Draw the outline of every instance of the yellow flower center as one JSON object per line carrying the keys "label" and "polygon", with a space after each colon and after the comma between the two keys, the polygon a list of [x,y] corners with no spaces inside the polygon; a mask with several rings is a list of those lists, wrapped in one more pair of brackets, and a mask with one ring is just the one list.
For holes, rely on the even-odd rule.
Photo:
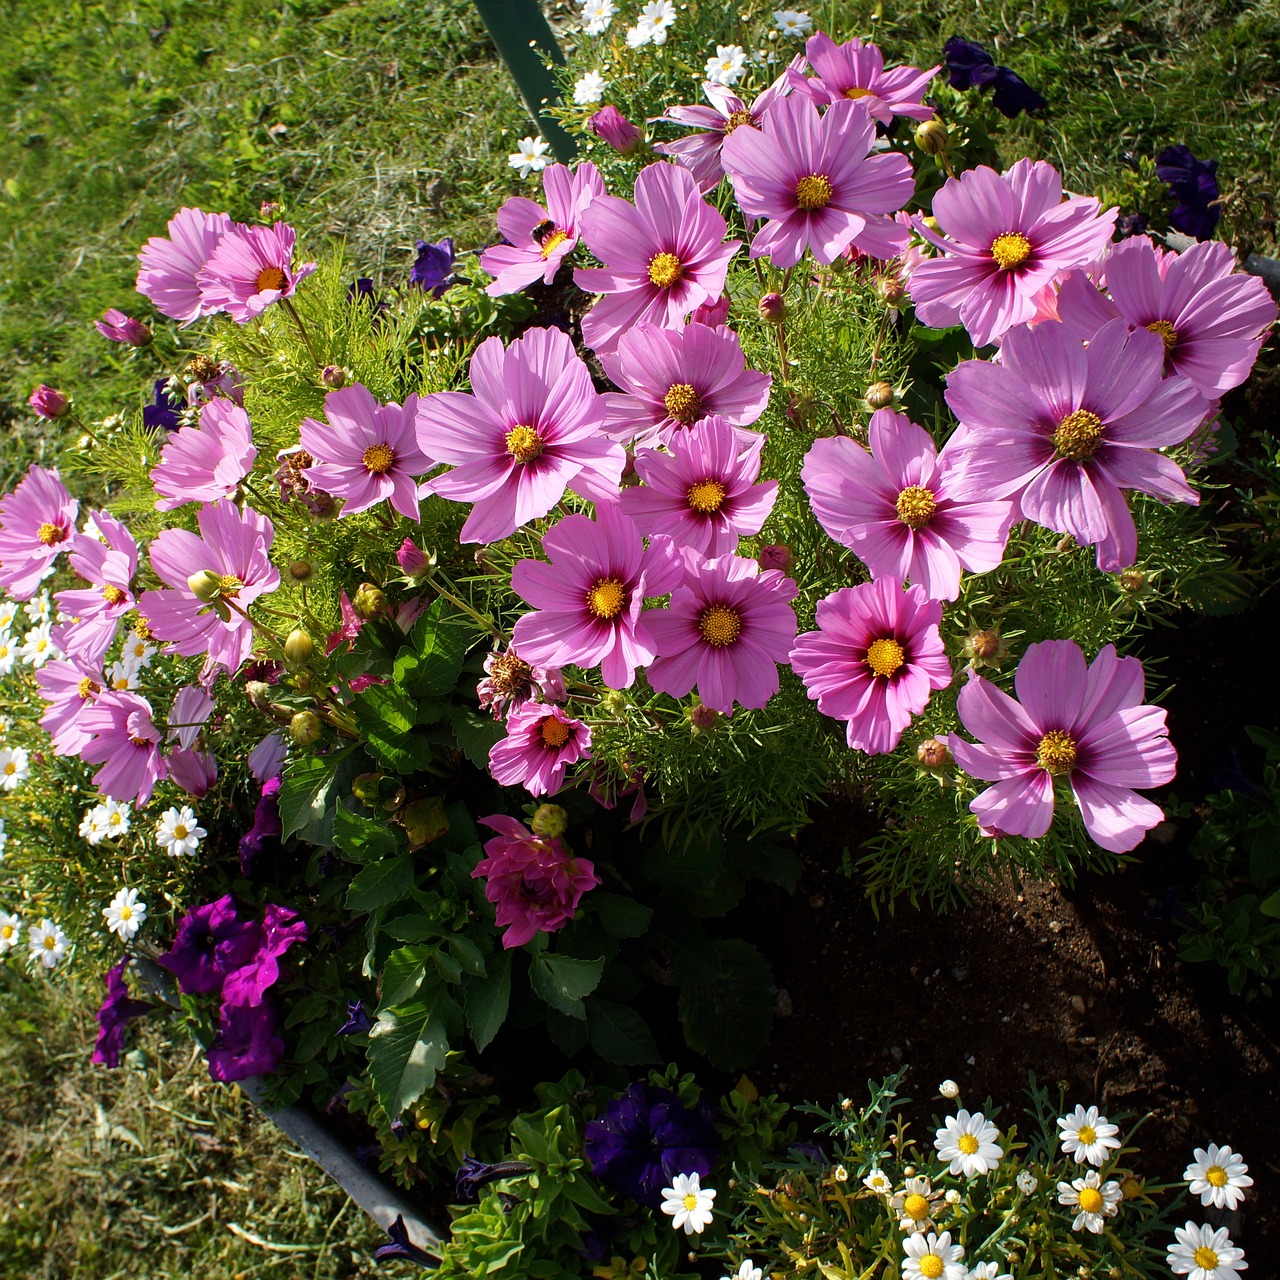
{"label": "yellow flower center", "polygon": [[920,1275],[928,1280],[936,1280],[943,1275],[945,1267],[942,1258],[936,1254],[930,1253],[922,1256],[919,1260],[918,1264]]}
{"label": "yellow flower center", "polygon": [[127,594],[123,589],[107,583],[102,590],[102,597],[109,605],[114,606],[119,604],[125,600]]}
{"label": "yellow flower center", "polygon": [[1166,352],[1172,350],[1178,342],[1178,336],[1177,332],[1171,323],[1165,320],[1159,320],[1145,326],[1148,331],[1158,334],[1161,338]]}
{"label": "yellow flower center", "polygon": [[959,1151],[966,1155],[971,1155],[976,1153],[979,1148],[979,1142],[975,1135],[968,1133],[964,1133],[958,1139],[957,1144]]}
{"label": "yellow flower center", "polygon": [[1215,1187],[1221,1187],[1226,1186],[1229,1180],[1228,1176],[1224,1168],[1217,1165],[1213,1165],[1206,1170],[1205,1179],[1209,1184]]}
{"label": "yellow flower center", "polygon": [[560,720],[553,716],[543,719],[540,726],[541,739],[547,748],[559,748],[565,745],[570,737],[570,729]]}
{"label": "yellow flower center", "polygon": [[1123,1197],[1128,1200],[1133,1199],[1141,1195],[1143,1191],[1143,1186],[1140,1180],[1131,1175],[1122,1180],[1121,1189]]}
{"label": "yellow flower center", "polygon": [[796,201],[799,208],[807,211],[825,208],[833,197],[833,188],[829,179],[823,175],[807,175],[798,181],[795,188]]}
{"label": "yellow flower center", "polygon": [[520,425],[511,429],[505,436],[507,452],[520,463],[527,463],[537,458],[543,452],[543,439],[535,428],[525,425]]}
{"label": "yellow flower center", "polygon": [[751,113],[746,110],[732,112],[726,120],[724,133],[726,137],[736,129],[743,126],[754,126],[755,121]]}
{"label": "yellow flower center", "polygon": [[1002,270],[1012,270],[1025,262],[1032,252],[1031,244],[1021,233],[1007,232],[996,237],[991,246],[991,255]]}
{"label": "yellow flower center", "polygon": [[1085,1187],[1079,1191],[1078,1202],[1082,1211],[1092,1214],[1096,1214],[1103,1208],[1104,1198],[1099,1190],[1089,1187]]}
{"label": "yellow flower center", "polygon": [[669,288],[679,281],[683,272],[683,267],[677,256],[668,252],[660,252],[649,261],[648,276],[652,283],[659,288]]}
{"label": "yellow flower center", "polygon": [[6,776],[11,776],[16,773],[17,767],[14,762],[10,761],[4,765],[4,772]]}
{"label": "yellow flower center", "polygon": [[622,583],[616,579],[599,579],[588,592],[586,598],[587,608],[594,617],[603,620],[611,619],[619,614],[626,604],[626,593]]}
{"label": "yellow flower center", "polygon": [[1196,1265],[1206,1271],[1213,1271],[1218,1265],[1219,1259],[1218,1255],[1212,1248],[1202,1245],[1195,1250],[1193,1257]]}
{"label": "yellow flower center", "polygon": [[1074,739],[1064,731],[1051,730],[1042,737],[1037,749],[1037,763],[1054,777],[1068,774],[1075,768],[1077,760],[1077,747]]}
{"label": "yellow flower center", "polygon": [[146,641],[152,638],[153,634],[150,627],[149,622],[146,618],[139,616],[135,622],[134,628],[135,635],[142,641]]}
{"label": "yellow flower center", "polygon": [[244,584],[236,575],[228,574],[219,575],[219,591],[221,596],[225,598],[237,598]]}
{"label": "yellow flower center", "polygon": [[79,682],[77,688],[78,695],[82,700],[86,700],[101,690],[101,686],[88,677],[83,677]]}
{"label": "yellow flower center", "polygon": [[903,1214],[913,1221],[921,1221],[929,1216],[929,1202],[924,1196],[917,1193],[907,1195],[903,1203]]}
{"label": "yellow flower center", "polygon": [[681,1202],[683,1207],[686,1211],[691,1212],[697,1208],[698,1198],[694,1195],[690,1193],[684,1196]]}
{"label": "yellow flower center", "polygon": [[1066,459],[1079,461],[1092,456],[1102,444],[1103,426],[1100,417],[1089,410],[1078,409],[1062,420],[1052,437],[1052,442],[1059,456]]}
{"label": "yellow flower center", "polygon": [[269,290],[283,290],[287,284],[287,274],[279,267],[269,266],[260,271],[255,280],[255,291],[259,293]]}
{"label": "yellow flower center", "polygon": [[[1096,1140],[1097,1136],[1096,1131],[1092,1126],[1084,1125],[1077,1130],[1077,1138],[1080,1143],[1084,1145],[1092,1145]],[[1074,760],[1074,747],[1071,748],[1073,762]]]}
{"label": "yellow flower center", "polygon": [[44,522],[39,525],[36,536],[38,541],[45,546],[52,546],[65,541],[68,535],[64,527],[48,522]]}
{"label": "yellow flower center", "polygon": [[46,935],[42,942],[46,950],[51,950],[55,949],[57,944],[56,937]]}
{"label": "yellow flower center", "polygon": [[712,606],[702,611],[700,622],[700,632],[707,643],[716,648],[726,647],[736,642],[741,632],[742,627],[740,615],[732,608],[721,606]]}
{"label": "yellow flower center", "polygon": [[848,89],[844,92],[844,97],[851,100],[855,100],[870,96],[875,96],[872,90],[855,86]]}
{"label": "yellow flower center", "polygon": [[16,930],[14,926],[7,924],[0,928],[0,937],[7,941],[12,939],[16,935]]}
{"label": "yellow flower center", "polygon": [[900,492],[896,502],[897,519],[912,529],[917,529],[927,524],[936,512],[936,501],[933,492],[926,487],[912,485],[905,488]]}
{"label": "yellow flower center", "polygon": [[866,663],[875,675],[889,678],[902,667],[905,661],[904,649],[895,639],[887,637],[874,640],[866,651]]}
{"label": "yellow flower center", "polygon": [[555,249],[569,238],[568,233],[556,227],[541,243],[540,253],[543,260],[547,259]]}
{"label": "yellow flower center", "polygon": [[711,514],[719,509],[726,495],[725,486],[717,480],[707,479],[692,485],[688,491],[688,504],[691,509],[700,514]]}
{"label": "yellow flower center", "polygon": [[370,473],[376,475],[382,475],[388,472],[394,464],[395,456],[393,448],[385,443],[378,443],[367,447],[362,456],[363,464]]}
{"label": "yellow flower center", "polygon": [[119,906],[118,913],[119,917],[122,921],[126,921],[132,918],[133,914],[132,909],[126,904]]}
{"label": "yellow flower center", "polygon": [[684,425],[692,424],[699,416],[702,406],[701,398],[692,385],[685,383],[671,385],[664,398],[664,405],[669,416]]}
{"label": "yellow flower center", "polygon": [[185,840],[189,834],[188,829],[184,824],[179,823],[174,826],[173,833],[176,840]]}
{"label": "yellow flower center", "polygon": [[531,665],[516,654],[508,652],[494,659],[491,665],[490,680],[495,690],[500,694],[509,696],[527,689],[531,683],[533,674]]}

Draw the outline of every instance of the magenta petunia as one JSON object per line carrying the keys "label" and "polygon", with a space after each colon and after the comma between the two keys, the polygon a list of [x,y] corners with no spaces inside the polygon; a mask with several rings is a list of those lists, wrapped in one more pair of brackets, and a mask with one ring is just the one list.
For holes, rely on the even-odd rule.
{"label": "magenta petunia", "polygon": [[51,573],[57,556],[70,548],[70,541],[76,534],[75,526],[79,505],[61,482],[57,471],[32,464],[17,487],[0,499],[0,587],[19,601],[29,600],[43,579]]}
{"label": "magenta petunia", "polygon": [[141,266],[135,287],[165,315],[188,325],[212,310],[203,301],[197,278],[221,241],[234,224],[227,214],[210,214],[196,208],[183,208],[168,222],[168,237],[151,237],[138,255]]}
{"label": "magenta petunia", "polygon": [[676,545],[690,548],[709,558],[733,554],[741,537],[757,535],[772,510],[778,488],[778,481],[757,482],[765,437],[756,433],[744,447],[741,434],[719,416],[711,416],[676,434],[671,444],[672,454],[647,449],[637,456],[635,466],[643,485],[625,489],[621,496],[622,509],[642,528],[652,534],[669,536]]}
{"label": "magenta petunia", "polygon": [[940,636],[941,602],[929,600],[921,586],[903,589],[899,582],[883,577],[872,582],[841,589],[818,603],[816,613],[817,631],[801,634],[791,650],[791,664],[822,714],[846,721],[848,746],[874,755],[894,751],[912,716],[924,710],[933,690],[949,685],[953,674]]}
{"label": "magenta petunia", "polygon": [[729,555],[707,560],[686,552],[684,584],[673,592],[668,608],[648,614],[648,624],[659,651],[645,672],[652,689],[680,699],[695,688],[703,705],[731,717],[735,703],[749,709],[763,708],[779,688],[778,663],[785,664],[796,634],[796,618],[790,602],[798,595],[796,583],[775,570],[761,571],[756,560]]}
{"label": "magenta petunia", "polygon": [[738,240],[723,242],[727,226],[722,215],[702,199],[691,173],[677,164],[660,163],[647,166],[635,180],[634,203],[608,195],[597,197],[580,217],[580,232],[589,249],[606,266],[575,270],[574,281],[587,292],[602,294],[582,321],[583,339],[600,355],[614,349],[621,335],[641,320],[673,328],[700,304],[717,301],[724,290],[729,262],[742,244]]}
{"label": "magenta petunia", "polygon": [[591,731],[585,723],[569,716],[560,707],[528,702],[511,712],[506,724],[507,736],[492,746],[489,753],[489,770],[493,778],[502,785],[521,785],[534,795],[553,794],[562,786],[568,766],[591,756]]}
{"label": "magenta petunia", "polygon": [[575,857],[558,838],[540,839],[515,819],[498,813],[479,821],[500,834],[484,843],[485,858],[472,870],[471,877],[485,879],[485,898],[496,907],[495,923],[504,933],[502,946],[507,949],[525,945],[540,933],[556,932],[572,919],[583,894],[601,883],[590,860]]}
{"label": "magenta petunia", "polygon": [[89,584],[89,588],[61,591],[54,596],[60,610],[75,621],[60,631],[59,645],[68,656],[80,656],[92,664],[100,664],[115,635],[118,622],[136,603],[130,586],[137,568],[139,552],[136,542],[124,524],[103,510],[93,514],[93,523],[103,536],[102,540],[79,532],[72,541],[69,562],[71,569]]}
{"label": "magenta petunia", "polygon": [[89,662],[79,655],[47,661],[34,675],[41,698],[49,705],[40,720],[41,727],[49,733],[54,752],[59,755],[79,755],[82,748],[93,736],[83,725],[82,716],[108,684],[100,663]]}
{"label": "magenta petunia", "polygon": [[718,415],[737,427],[755,422],[767,409],[772,381],[771,376],[748,368],[737,334],[727,328],[693,324],[678,328],[665,328],[642,321],[621,337],[615,350],[602,357],[605,370],[623,393],[605,393],[607,412],[605,428],[615,439],[647,448],[670,444],[683,428],[711,415]]}
{"label": "magenta petunia", "polygon": [[239,324],[246,324],[273,304],[293,295],[299,282],[314,272],[317,264],[313,262],[294,267],[293,262],[296,234],[293,228],[281,221],[269,227],[235,224],[222,237],[197,276],[202,307],[209,313],[224,310]]}
{"label": "magenta petunia", "polygon": [[869,451],[847,437],[816,439],[801,470],[813,513],[829,536],[854,550],[875,577],[921,585],[930,599],[953,600],[959,595],[961,570],[983,573],[1000,565],[1017,506],[1009,501],[991,501],[957,496],[950,479],[950,457],[945,449],[940,457],[928,431],[888,408],[875,411],[869,422]]}
{"label": "magenta petunia", "polygon": [[231,496],[245,477],[250,474],[257,452],[252,443],[252,429],[247,413],[227,399],[213,399],[200,408],[198,426],[184,427],[168,436],[158,465],[150,472],[153,485],[160,495],[155,504],[157,510],[168,511],[193,501],[207,503]]}
{"label": "magenta petunia", "polygon": [[1164,816],[1162,810],[1133,791],[1170,783],[1176,772],[1176,751],[1166,735],[1166,711],[1143,703],[1145,675],[1138,659],[1118,657],[1114,645],[1105,646],[1090,665],[1073,640],[1049,640],[1028,646],[1014,676],[1017,700],[973,672],[958,697],[958,712],[962,726],[980,741],[974,745],[952,733],[947,741],[958,765],[973,777],[996,783],[971,801],[970,808],[984,826],[1031,839],[1047,833],[1054,815],[1055,779],[1064,778],[1073,793],[1090,837],[1104,849],[1119,853],[1133,849]]}
{"label": "magenta petunia", "polygon": [[341,516],[357,514],[385,500],[399,513],[416,522],[419,518],[418,479],[432,469],[436,462],[421,450],[416,424],[420,404],[417,395],[408,395],[403,406],[395,403],[380,404],[364,385],[357,383],[325,395],[325,422],[305,417],[300,426],[300,446],[314,461],[301,472],[311,486],[344,501]]}
{"label": "magenta petunia", "polygon": [[750,257],[767,256],[775,266],[789,268],[798,263],[807,249],[819,263],[829,264],[851,247],[874,258],[893,258],[908,241],[908,231],[891,216],[911,198],[915,184],[910,162],[898,153],[870,154],[876,138],[876,124],[866,111],[847,99],[831,104],[822,115],[814,104],[797,95],[776,101],[758,130],[737,130],[725,141],[721,160],[731,179],[738,203],[747,215],[768,220],[752,239]]}
{"label": "magenta petunia", "polygon": [[1074,197],[1064,200],[1060,175],[1050,164],[1022,159],[1003,174],[981,165],[947,181],[933,197],[932,212],[942,235],[918,221],[919,233],[944,252],[913,267],[908,289],[922,323],[938,328],[962,323],[978,347],[995,341],[1013,326],[1030,321],[1037,314],[1036,295],[1064,271],[1090,264],[1109,245],[1117,212],[1114,208],[1101,213],[1096,198]]}
{"label": "magenta petunia", "polygon": [[1071,534],[1081,545],[1097,545],[1097,566],[1104,571],[1117,571],[1135,562],[1138,536],[1124,491],[1132,488],[1166,501],[1199,502],[1178,465],[1157,450],[1186,441],[1203,421],[1209,407],[1191,382],[1178,376],[1163,378],[1163,346],[1156,334],[1130,328],[1121,318],[1101,327],[1086,348],[1055,321],[1009,331],[1002,344],[1000,363],[973,360],[962,363],[948,376],[946,400],[962,425],[947,447],[955,466],[954,493],[989,498],[1016,497],[1022,515],[1050,529]]}
{"label": "magenta petunia", "polygon": [[275,1033],[277,1017],[273,1007],[264,1003],[254,1006],[239,1004],[225,1004],[221,1007],[216,1035],[207,1052],[207,1064],[211,1078],[218,1082],[229,1083],[274,1072],[286,1056],[287,1047],[283,1039]]}
{"label": "magenta petunia", "polygon": [[267,903],[263,919],[258,928],[255,950],[251,958],[227,973],[221,991],[224,1005],[258,1006],[262,1004],[266,993],[280,978],[280,960],[294,943],[305,941],[309,935],[308,923],[294,911],[273,903]]}
{"label": "magenta petunia", "polygon": [[[219,664],[234,674],[253,649],[253,628],[245,612],[256,598],[279,586],[279,574],[267,555],[275,533],[269,520],[251,509],[239,510],[234,503],[225,501],[202,508],[196,517],[200,535],[184,529],[164,529],[149,545],[150,562],[167,589],[143,592],[139,605],[157,639],[170,642],[170,651],[186,656],[206,655],[204,674],[209,676]],[[208,573],[220,579],[220,597],[209,604],[197,597],[189,580]]]}
{"label": "magenta petunia", "polygon": [[1111,298],[1101,295],[1085,271],[1071,272],[1062,283],[1057,302],[1058,316],[1071,334],[1087,342],[1105,322],[1120,315],[1132,326],[1154,331],[1164,342],[1166,371],[1189,378],[1206,398],[1212,399],[1246,381],[1266,334],[1277,318],[1276,304],[1262,279],[1237,270],[1235,254],[1226,243],[1208,241],[1196,243],[1179,255],[1160,249],[1146,236],[1136,236],[1114,247],[1105,262],[1106,286]]}
{"label": "magenta petunia", "polygon": [[811,79],[795,72],[789,75],[790,86],[819,106],[850,99],[865,107],[872,119],[889,126],[897,115],[921,121],[934,117],[934,109],[922,101],[929,83],[941,68],[940,64],[926,71],[910,66],[899,66],[885,70],[883,53],[877,45],[855,38],[838,46],[827,33],[819,32],[808,38],[805,52],[815,74]]}
{"label": "magenta petunia", "polygon": [[599,504],[615,501],[625,460],[621,447],[601,434],[606,409],[569,337],[559,329],[534,328],[504,349],[500,338],[489,338],[478,347],[469,366],[472,394],[447,391],[425,396],[417,410],[418,441],[432,457],[455,468],[424,483],[422,492],[475,504],[461,532],[461,541],[492,543],[550,512],[568,489]]}
{"label": "magenta petunia", "polygon": [[564,165],[552,165],[543,171],[543,183],[546,199],[546,208],[521,195],[508,199],[497,214],[498,228],[506,242],[485,249],[479,258],[482,269],[495,278],[485,291],[495,297],[518,291],[539,280],[551,285],[564,259],[575,249],[578,239],[578,222],[581,212],[597,197],[605,193],[603,181],[595,165],[584,161],[574,172]]}
{"label": "magenta petunia", "polygon": [[90,736],[78,752],[85,763],[102,765],[93,778],[94,785],[105,795],[114,800],[133,802],[140,809],[145,807],[156,784],[168,775],[161,752],[162,732],[153,722],[151,705],[143,698],[128,691],[104,691],[80,713],[78,727]]}

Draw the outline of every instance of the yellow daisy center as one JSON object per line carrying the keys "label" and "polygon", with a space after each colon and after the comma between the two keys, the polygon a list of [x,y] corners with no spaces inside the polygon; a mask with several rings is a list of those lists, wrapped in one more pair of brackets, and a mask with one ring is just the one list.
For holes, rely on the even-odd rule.
{"label": "yellow daisy center", "polygon": [[1212,1248],[1202,1245],[1195,1250],[1193,1257],[1196,1265],[1206,1271],[1211,1272],[1218,1267],[1219,1256]]}
{"label": "yellow daisy center", "polygon": [[808,175],[798,180],[795,189],[796,200],[799,209],[807,211],[825,208],[831,201],[833,194],[833,187],[829,179],[823,175]]}
{"label": "yellow daisy center", "polygon": [[1145,326],[1148,331],[1158,334],[1161,338],[1166,352],[1172,350],[1178,342],[1178,335],[1176,330],[1170,322],[1165,320],[1159,320]]}
{"label": "yellow daisy center", "polygon": [[626,604],[626,593],[622,583],[617,578],[599,579],[588,592],[586,598],[587,608],[594,617],[603,620],[611,619],[619,614]]}
{"label": "yellow daisy center", "polygon": [[751,113],[746,110],[732,112],[726,120],[724,132],[726,136],[741,126],[754,126],[754,119]]}
{"label": "yellow daisy center", "polygon": [[928,1280],[936,1280],[944,1274],[945,1267],[940,1255],[930,1253],[924,1255],[919,1259],[918,1264],[920,1275]]}
{"label": "yellow daisy center", "polygon": [[152,633],[149,622],[146,618],[139,616],[135,622],[134,627],[135,635],[142,641],[146,641],[152,638]]}
{"label": "yellow daisy center", "polygon": [[177,823],[173,830],[173,836],[178,840],[185,840],[189,833],[188,829],[183,823]]}
{"label": "yellow daisy center", "polygon": [[683,266],[678,257],[670,252],[660,252],[650,259],[648,273],[650,281],[659,288],[669,288],[679,281],[683,272]]}
{"label": "yellow daisy center", "polygon": [[382,475],[388,472],[394,464],[395,456],[393,448],[385,443],[378,443],[367,447],[362,456],[362,460],[365,467],[371,474]]}
{"label": "yellow daisy center", "polygon": [[7,924],[0,928],[0,938],[7,940],[12,939],[16,933],[16,927]]}
{"label": "yellow daisy center", "polygon": [[507,452],[520,463],[527,463],[537,458],[543,452],[543,439],[535,428],[525,425],[520,425],[511,429],[505,436]]}
{"label": "yellow daisy center", "polygon": [[1025,262],[1032,252],[1031,244],[1021,233],[1007,232],[996,237],[991,244],[991,255],[1001,269],[1012,270]]}
{"label": "yellow daisy center", "polygon": [[[1075,741],[1066,731],[1052,730],[1043,735],[1037,749],[1037,763],[1054,777],[1068,774],[1075,768],[1077,760],[1077,746]],[[1093,1137],[1093,1130],[1086,1127],[1080,1131],[1081,1136],[1087,1130]]]}
{"label": "yellow daisy center", "polygon": [[569,238],[568,233],[556,227],[541,243],[540,253],[543,260],[547,259],[554,250]]}
{"label": "yellow daisy center", "polygon": [[570,728],[556,717],[547,717],[541,722],[540,729],[541,738],[545,746],[549,748],[558,748],[564,746],[570,738]]}
{"label": "yellow daisy center", "polygon": [[902,667],[905,661],[905,655],[902,646],[893,638],[886,637],[877,639],[870,644],[866,652],[866,662],[874,675],[889,678]]}
{"label": "yellow daisy center", "polygon": [[1143,1191],[1143,1184],[1135,1177],[1131,1175],[1122,1180],[1121,1189],[1123,1197],[1127,1200],[1133,1199],[1141,1195]]}
{"label": "yellow daisy center", "polygon": [[[1095,1142],[1097,1137],[1096,1131],[1091,1125],[1083,1125],[1077,1131],[1077,1140],[1083,1145],[1091,1145]],[[1073,758],[1074,760],[1074,748],[1071,748]]]}
{"label": "yellow daisy center", "polygon": [[702,612],[700,620],[700,632],[707,643],[716,648],[726,647],[736,642],[742,630],[741,618],[737,611],[731,608],[722,606],[711,606]]}
{"label": "yellow daisy center", "polygon": [[244,584],[236,575],[228,574],[219,575],[219,590],[222,597],[227,598],[237,598]]}
{"label": "yellow daisy center", "polygon": [[43,941],[43,945],[47,950],[51,950],[55,949],[57,944],[56,937],[46,935]]}
{"label": "yellow daisy center", "polygon": [[78,682],[77,691],[79,696],[82,700],[86,700],[96,693],[100,691],[101,686],[88,677],[84,677]]}
{"label": "yellow daisy center", "polygon": [[929,1216],[929,1202],[924,1196],[917,1193],[907,1195],[903,1203],[903,1214],[913,1221],[921,1221]]}
{"label": "yellow daisy center", "polygon": [[691,1212],[697,1208],[698,1198],[690,1192],[683,1197],[681,1202],[683,1207],[686,1211]]}
{"label": "yellow daisy center", "polygon": [[1099,416],[1088,410],[1080,409],[1073,412],[1063,419],[1053,434],[1052,442],[1059,456],[1066,459],[1079,461],[1092,456],[1102,444],[1103,424]]}
{"label": "yellow daisy center", "polygon": [[1082,1211],[1092,1214],[1096,1214],[1103,1208],[1104,1198],[1099,1190],[1089,1187],[1085,1187],[1079,1191],[1078,1202]]}
{"label": "yellow daisy center", "polygon": [[964,1133],[959,1138],[957,1142],[957,1146],[960,1152],[966,1155],[973,1155],[979,1150],[979,1142],[975,1135],[968,1133]]}
{"label": "yellow daisy center", "polygon": [[936,512],[936,501],[933,492],[926,487],[912,485],[905,488],[900,492],[896,502],[897,519],[912,529],[917,529],[927,524]]}
{"label": "yellow daisy center", "polygon": [[38,527],[36,536],[38,541],[45,546],[52,546],[65,541],[68,535],[65,529],[58,525],[48,522],[43,522]]}
{"label": "yellow daisy center", "polygon": [[1229,1180],[1228,1176],[1224,1168],[1217,1165],[1213,1165],[1206,1170],[1205,1179],[1209,1184],[1215,1187],[1221,1187],[1226,1186]]}
{"label": "yellow daisy center", "polygon": [[669,416],[684,425],[689,425],[697,419],[701,411],[702,405],[700,396],[691,384],[682,383],[671,385],[664,398],[664,405]]}
{"label": "yellow daisy center", "polygon": [[687,495],[689,507],[700,514],[710,514],[716,512],[722,504],[726,495],[726,487],[720,482],[713,479],[707,479],[690,486]]}
{"label": "yellow daisy center", "polygon": [[255,280],[255,291],[259,293],[269,290],[283,290],[287,284],[287,275],[280,267],[270,266],[260,271]]}
{"label": "yellow daisy center", "polygon": [[7,777],[16,774],[17,768],[16,764],[10,760],[4,766],[3,772]]}
{"label": "yellow daisy center", "polygon": [[122,904],[118,909],[119,918],[124,921],[131,919],[133,915],[132,909],[126,904]]}
{"label": "yellow daisy center", "polygon": [[109,605],[114,606],[119,604],[125,600],[127,594],[123,589],[107,583],[102,590],[102,597]]}

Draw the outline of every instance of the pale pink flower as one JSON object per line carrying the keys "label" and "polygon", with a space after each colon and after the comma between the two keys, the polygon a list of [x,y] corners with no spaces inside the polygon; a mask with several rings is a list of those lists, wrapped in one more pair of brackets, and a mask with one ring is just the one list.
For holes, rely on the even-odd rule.
{"label": "pale pink flower", "polygon": [[155,504],[157,510],[170,511],[189,502],[211,503],[234,494],[243,479],[250,474],[257,452],[252,443],[252,429],[247,413],[228,399],[212,399],[200,408],[198,426],[184,427],[168,436],[158,464],[150,473],[153,485],[160,495]]}
{"label": "pale pink flower", "polygon": [[168,222],[168,237],[151,237],[138,255],[141,265],[136,284],[137,291],[147,297],[164,315],[188,325],[211,310],[202,300],[197,278],[223,237],[234,225],[227,214],[210,214],[198,209],[184,207]]}

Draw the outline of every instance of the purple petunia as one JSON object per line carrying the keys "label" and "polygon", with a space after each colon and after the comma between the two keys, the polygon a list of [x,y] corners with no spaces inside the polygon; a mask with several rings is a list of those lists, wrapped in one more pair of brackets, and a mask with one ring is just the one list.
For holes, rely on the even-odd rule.
{"label": "purple petunia", "polygon": [[533,795],[553,794],[560,789],[568,766],[590,757],[591,731],[583,722],[569,716],[557,706],[527,702],[511,712],[506,723],[507,737],[494,744],[489,753],[489,768],[491,776],[502,785],[522,785]]}
{"label": "purple petunia", "polygon": [[992,104],[1007,118],[1013,119],[1021,111],[1032,112],[1042,110],[1048,105],[1047,100],[1009,68],[997,65],[981,44],[953,36],[945,42],[943,50],[951,87],[960,90],[993,88]]}
{"label": "purple petunia", "polygon": [[882,51],[874,44],[855,38],[838,46],[827,33],[819,32],[807,39],[805,54],[815,73],[811,79],[793,71],[787,76],[791,87],[819,106],[851,99],[865,108],[872,119],[888,126],[897,115],[923,121],[933,118],[934,109],[922,101],[929,82],[941,68],[937,65],[925,72],[908,65],[885,69]]}
{"label": "purple petunia", "polygon": [[261,1005],[268,989],[278,981],[280,974],[280,960],[293,943],[307,940],[309,931],[306,921],[292,911],[276,904],[267,904],[255,941],[255,950],[250,958],[227,974],[221,988],[224,1005],[234,1004],[249,1006]]}
{"label": "purple petunia", "polygon": [[290,298],[301,281],[315,271],[317,264],[313,262],[294,267],[293,258],[296,236],[295,230],[282,221],[269,227],[235,224],[223,235],[197,275],[201,307],[207,312],[226,311],[238,324],[246,324],[275,303]]}
{"label": "purple petunia", "polygon": [[439,242],[431,243],[419,239],[416,243],[416,258],[409,275],[410,284],[437,297],[441,297],[451,285],[456,260],[453,239],[447,236]]}
{"label": "purple petunia", "polygon": [[274,1072],[286,1055],[286,1045],[282,1038],[275,1034],[276,1014],[269,1004],[251,1006],[226,1004],[222,1007],[216,1034],[207,1054],[208,1066],[211,1078],[218,1082],[229,1083]]}
{"label": "purple petunia", "polygon": [[124,1042],[124,1033],[128,1023],[150,1012],[154,1006],[150,1003],[133,998],[123,976],[131,960],[127,957],[108,971],[105,977],[107,994],[97,1013],[99,1031],[91,1061],[111,1069],[118,1069]]}
{"label": "purple petunia", "polygon": [[[283,829],[279,808],[278,797],[281,786],[281,779],[278,773],[263,783],[260,797],[255,807],[252,825],[249,831],[241,836],[238,846],[238,854],[242,875],[249,875],[255,858],[267,850],[278,848]],[[277,735],[270,735],[263,741],[270,742]],[[253,757],[251,752],[250,761],[252,767]]]}
{"label": "purple petunia", "polygon": [[229,400],[214,398],[200,408],[198,426],[184,427],[170,436],[164,445],[159,463],[150,473],[153,485],[160,495],[155,504],[157,511],[168,511],[193,501],[208,503],[231,496],[251,470],[258,453],[252,443],[252,430],[248,414]]}
{"label": "purple petunia", "polygon": [[1165,148],[1156,156],[1156,176],[1166,184],[1176,202],[1169,216],[1170,225],[1175,230],[1201,241],[1211,238],[1221,215],[1220,207],[1215,203],[1221,195],[1216,177],[1217,160],[1200,161],[1184,144]]}
{"label": "purple petunia", "polygon": [[229,893],[215,901],[192,909],[179,921],[171,949],[159,957],[158,963],[173,973],[182,992],[189,995],[210,994],[221,991],[227,975],[253,959],[258,941],[258,923],[252,919],[240,916],[233,898]]}
{"label": "purple petunia", "polygon": [[197,278],[223,238],[234,224],[227,214],[209,214],[195,208],[181,208],[169,222],[167,237],[152,237],[139,253],[140,268],[136,284],[137,291],[149,299],[164,315],[188,325],[212,310],[202,297]]}

